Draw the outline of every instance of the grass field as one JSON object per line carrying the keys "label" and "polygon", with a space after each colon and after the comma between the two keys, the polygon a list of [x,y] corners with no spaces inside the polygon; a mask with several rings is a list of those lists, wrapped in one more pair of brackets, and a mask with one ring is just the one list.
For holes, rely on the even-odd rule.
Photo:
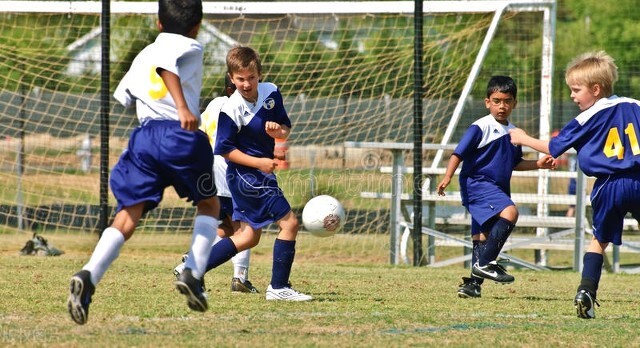
{"label": "grass field", "polygon": [[[420,347],[424,346],[553,347],[623,347],[640,346],[640,303],[638,296],[640,276],[625,274],[604,274],[599,295],[600,304],[595,321],[578,319],[571,304],[580,275],[570,271],[539,272],[513,269],[517,281],[511,285],[485,284],[481,299],[466,300],[457,298],[456,292],[461,276],[469,273],[460,266],[435,269],[427,267],[388,266],[387,236],[338,236],[322,239],[304,234],[300,236],[291,280],[296,288],[314,296],[316,300],[305,303],[266,302],[263,294],[230,294],[231,266],[226,264],[206,275],[210,310],[204,314],[192,312],[187,308],[184,298],[174,288],[171,270],[189,243],[190,236],[185,234],[137,234],[125,245],[120,256],[98,286],[90,309],[89,322],[82,327],[73,323],[65,310],[69,277],[88,260],[97,239],[95,234],[44,234],[51,244],[66,252],[59,257],[19,256],[19,250],[30,237],[29,233],[0,233],[0,346],[105,347],[196,347]],[[263,292],[270,277],[272,245],[275,235],[265,234],[260,244],[253,252],[250,279]]]}

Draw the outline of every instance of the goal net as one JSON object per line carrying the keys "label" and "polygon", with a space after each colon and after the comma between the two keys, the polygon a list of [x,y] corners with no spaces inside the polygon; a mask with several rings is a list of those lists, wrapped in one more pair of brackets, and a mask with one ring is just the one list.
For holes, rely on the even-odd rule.
{"label": "goal net", "polygon": [[[204,81],[201,106],[222,92],[226,51],[235,44],[250,45],[260,53],[264,65],[263,80],[278,84],[295,128],[287,144],[287,160],[278,172],[280,184],[298,215],[307,199],[320,194],[336,196],[347,210],[346,234],[380,234],[389,232],[389,201],[361,197],[361,191],[390,192],[391,179],[379,168],[392,163],[389,151],[345,147],[345,142],[412,143],[414,76],[414,3],[410,1],[380,2],[254,2],[244,3],[204,2],[205,15],[198,39],[205,46]],[[100,78],[101,64],[110,64],[110,83],[113,90],[138,51],[155,39],[157,2],[111,2],[109,62],[101,61],[100,2],[4,1],[0,14],[0,135],[0,225],[8,228],[97,231],[99,210]],[[516,125],[535,130],[548,110],[540,106],[549,98],[542,87],[551,81],[545,66],[544,27],[553,1],[424,1],[423,38],[423,131],[425,143],[456,142],[472,121],[486,114],[483,101],[489,76],[499,74],[513,76],[519,86],[518,106],[511,118]],[[195,212],[169,188],[161,205],[146,217],[141,227],[155,230],[188,232]],[[109,166],[114,166],[137,122],[136,115],[110,100]],[[439,155],[433,151],[425,151],[423,167],[432,165]],[[108,194],[112,215],[115,200]]]}

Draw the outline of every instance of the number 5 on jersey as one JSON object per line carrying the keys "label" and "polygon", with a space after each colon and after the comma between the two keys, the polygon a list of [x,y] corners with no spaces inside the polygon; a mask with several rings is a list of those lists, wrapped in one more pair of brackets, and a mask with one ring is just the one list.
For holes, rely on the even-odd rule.
{"label": "number 5 on jersey", "polygon": [[160,76],[157,72],[157,68],[152,66],[150,73],[150,78],[151,86],[149,92],[149,96],[155,100],[161,99],[165,97],[168,91],[168,90],[164,82]]}

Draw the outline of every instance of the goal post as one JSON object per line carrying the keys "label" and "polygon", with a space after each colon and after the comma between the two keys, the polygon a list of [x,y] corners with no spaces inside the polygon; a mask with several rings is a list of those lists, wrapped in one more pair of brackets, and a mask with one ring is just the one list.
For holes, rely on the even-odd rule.
{"label": "goal post", "polygon": [[[306,200],[323,193],[337,197],[345,207],[348,221],[342,233],[374,238],[389,232],[390,200],[368,198],[366,192],[389,193],[393,182],[379,169],[392,163],[390,151],[345,148],[345,141],[412,143],[414,37],[412,1],[338,1],[328,2],[203,2],[204,17],[198,38],[205,50],[201,107],[222,92],[226,51],[235,44],[253,46],[263,60],[263,80],[278,84],[294,126],[292,135],[286,144],[288,169],[278,170],[279,181],[295,212],[300,213]],[[81,230],[94,232],[98,227],[100,117],[101,65],[109,64],[111,88],[115,88],[137,52],[155,39],[157,2],[110,2],[110,51],[105,62],[100,51],[101,2],[92,1],[4,1],[0,13],[0,87],[0,226],[28,230],[66,231]],[[485,114],[483,101],[485,84],[492,74],[512,75],[519,87],[518,106],[511,118],[517,126],[549,132],[553,48],[548,38],[553,36],[555,2],[551,0],[509,1],[424,1],[422,62],[424,67],[423,127],[424,143],[454,143],[473,120]],[[147,216],[139,228],[154,231],[189,232],[195,211],[169,188],[161,205]],[[135,115],[111,100],[108,162],[112,167],[125,147],[131,130],[138,124]],[[422,166],[440,166],[442,155],[433,150],[424,150]],[[388,251],[388,238],[380,238],[379,247]],[[402,182],[402,191],[411,192],[410,182]],[[108,200],[112,215],[115,200],[109,192]]]}

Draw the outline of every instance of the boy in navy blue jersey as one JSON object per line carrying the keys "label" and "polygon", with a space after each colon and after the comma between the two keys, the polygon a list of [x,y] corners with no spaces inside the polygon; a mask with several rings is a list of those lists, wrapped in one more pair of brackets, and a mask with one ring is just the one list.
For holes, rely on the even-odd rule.
{"label": "boy in navy blue jersey", "polygon": [[227,159],[228,165],[226,176],[233,203],[233,220],[240,221],[241,227],[233,236],[223,239],[213,246],[209,260],[208,270],[216,267],[228,260],[239,251],[245,250],[258,244],[262,233],[262,228],[272,223],[278,224],[280,231],[274,243],[272,274],[271,281],[266,291],[266,300],[309,301],[312,297],[292,289],[289,280],[295,253],[295,246],[299,223],[283,193],[279,187],[274,171],[276,164],[274,157],[275,139],[287,139],[290,133],[291,123],[283,104],[283,99],[277,86],[271,83],[260,82],[262,70],[260,58],[252,48],[237,45],[229,51],[227,57],[227,71],[237,89],[222,107],[220,114],[214,153]]}
{"label": "boy in navy blue jersey", "polygon": [[89,305],[96,286],[108,268],[117,257],[125,241],[132,236],[139,221],[144,214],[158,205],[167,186],[173,186],[179,196],[193,202],[197,209],[191,246],[185,270],[175,284],[177,289],[187,297],[188,306],[195,311],[207,311],[206,295],[203,291],[202,280],[218,223],[219,205],[212,173],[213,157],[206,134],[198,129],[200,117],[199,100],[201,88],[203,48],[195,39],[203,16],[201,0],[159,0],[158,25],[161,32],[154,42],[140,52],[116,89],[114,97],[126,107],[135,105],[140,125],[131,134],[128,146],[111,172],[110,185],[118,204],[117,211],[111,226],[104,230],[88,263],[70,279],[70,293],[67,303],[72,320],[79,324],[85,324],[88,318]]}
{"label": "boy in navy blue jersey", "polygon": [[[233,208],[232,200],[226,179],[227,162],[222,156],[214,155],[214,175],[218,198],[220,202],[220,222],[214,244],[223,238],[233,235],[235,231],[240,228],[240,222],[232,220]],[[225,87],[222,95],[212,100],[207,106],[201,117],[201,128],[208,136],[212,147],[215,146],[220,109],[237,88],[230,79],[228,74],[225,74]],[[258,293],[257,288],[249,281],[248,276],[250,257],[250,248],[239,252],[231,260],[234,267],[234,274],[231,284],[231,292]],[[183,262],[174,268],[174,273],[178,279],[185,268],[185,263],[187,256],[183,256]]]}
{"label": "boy in navy blue jersey", "polygon": [[502,284],[512,283],[514,279],[496,260],[503,246],[516,224],[519,212],[510,197],[510,181],[513,170],[551,169],[554,165],[551,156],[544,156],[537,160],[523,160],[521,146],[512,146],[508,131],[516,127],[508,119],[517,103],[517,88],[513,79],[507,76],[493,76],[488,83],[485,104],[490,114],[474,122],[465,133],[451,156],[443,179],[437,186],[438,195],[445,196],[444,190],[449,184],[459,164],[464,162],[459,176],[462,204],[471,214],[471,229],[473,246],[472,257],[472,269],[470,278],[463,277],[463,282],[458,291],[458,296],[462,298],[481,297],[481,285],[484,279],[489,279]]}
{"label": "boy in navy blue jersey", "polygon": [[578,317],[587,319],[595,318],[594,305],[599,305],[596,298],[604,260],[603,254],[609,243],[621,244],[624,217],[628,212],[637,217],[640,212],[640,147],[638,140],[640,129],[640,101],[614,95],[613,88],[618,76],[617,68],[612,58],[604,51],[581,54],[569,64],[564,78],[570,90],[570,96],[582,112],[563,127],[558,135],[549,141],[536,139],[529,136],[521,129],[515,129],[510,132],[513,144],[526,145],[538,151],[558,157],[571,148],[576,149],[578,165],[585,174],[596,178],[590,198],[593,210],[593,237],[583,258],[584,266],[581,279],[574,301]]}

